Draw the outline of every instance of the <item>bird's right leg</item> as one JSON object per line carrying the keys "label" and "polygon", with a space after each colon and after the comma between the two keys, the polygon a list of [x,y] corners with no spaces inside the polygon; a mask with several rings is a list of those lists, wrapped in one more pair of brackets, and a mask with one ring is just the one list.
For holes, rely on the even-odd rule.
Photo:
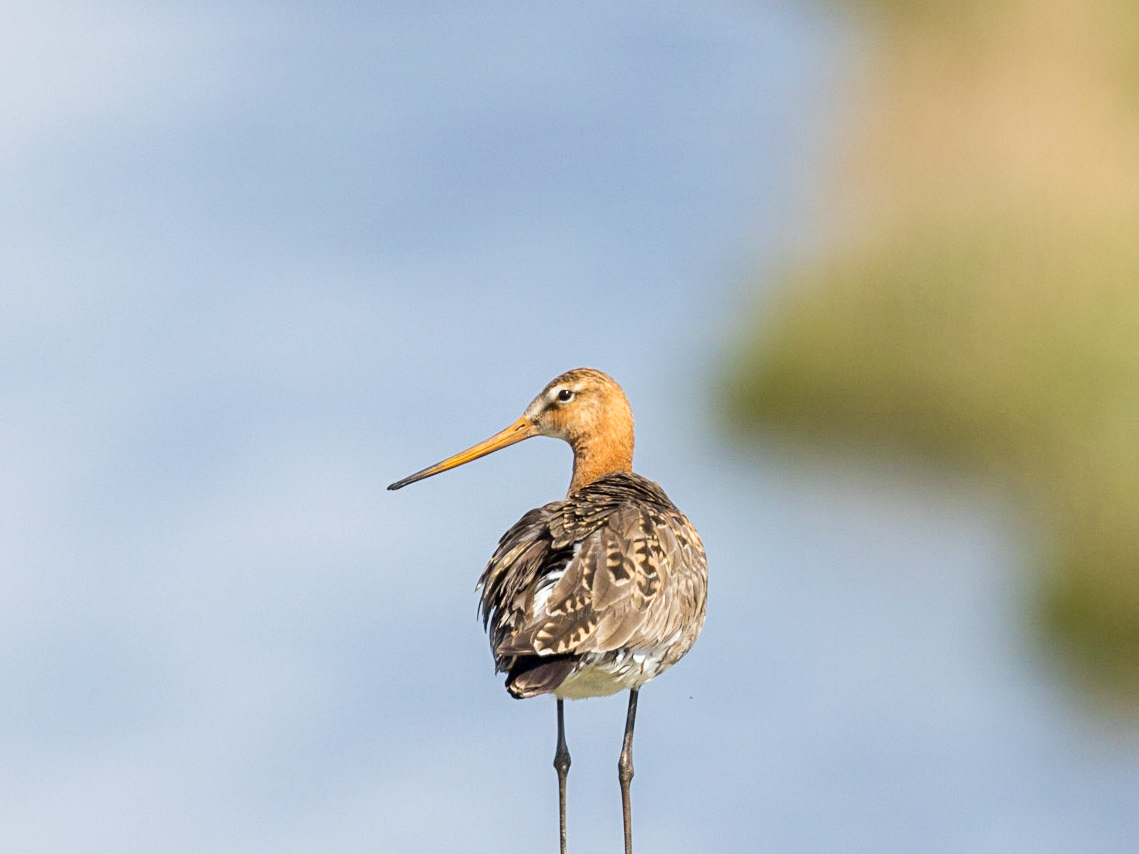
{"label": "bird's right leg", "polygon": [[621,792],[625,849],[625,854],[632,854],[632,831],[630,794],[629,787],[634,774],[634,769],[632,759],[632,746],[638,695],[638,688],[632,688],[630,692],[625,732],[624,733],[623,745],[618,764],[618,774]]}
{"label": "bird's right leg", "polygon": [[563,699],[557,698],[557,746],[553,764],[558,776],[559,799],[560,839],[560,854],[566,854],[566,782],[571,760],[565,739]]}

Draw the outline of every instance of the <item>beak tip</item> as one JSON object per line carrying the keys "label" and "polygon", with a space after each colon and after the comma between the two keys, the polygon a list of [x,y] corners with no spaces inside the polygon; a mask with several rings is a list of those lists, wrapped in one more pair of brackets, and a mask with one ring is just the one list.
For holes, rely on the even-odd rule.
{"label": "beak tip", "polygon": [[394,491],[410,484],[458,466],[535,435],[533,424],[523,416],[518,421],[486,440],[458,454],[391,484],[386,489]]}

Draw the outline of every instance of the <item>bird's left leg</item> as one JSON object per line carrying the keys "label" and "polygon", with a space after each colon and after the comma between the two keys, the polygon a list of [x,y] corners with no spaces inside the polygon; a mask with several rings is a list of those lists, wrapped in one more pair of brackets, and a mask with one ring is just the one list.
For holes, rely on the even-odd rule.
{"label": "bird's left leg", "polygon": [[634,769],[632,759],[632,745],[637,704],[638,688],[632,688],[630,693],[623,744],[618,764],[618,774],[621,792],[625,848],[625,854],[632,854],[632,834],[630,797],[629,784],[634,775]]}
{"label": "bird's left leg", "polygon": [[557,698],[557,744],[554,762],[554,766],[558,775],[559,793],[560,854],[566,854],[566,782],[571,760],[564,733],[564,716],[563,699]]}

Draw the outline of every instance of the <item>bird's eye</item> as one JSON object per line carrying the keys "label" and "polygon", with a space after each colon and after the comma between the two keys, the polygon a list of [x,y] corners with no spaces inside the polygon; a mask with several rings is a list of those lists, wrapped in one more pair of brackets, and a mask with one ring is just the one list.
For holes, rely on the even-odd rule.
{"label": "bird's eye", "polygon": [[565,403],[570,401],[574,396],[573,390],[563,388],[558,392],[557,397],[558,402]]}

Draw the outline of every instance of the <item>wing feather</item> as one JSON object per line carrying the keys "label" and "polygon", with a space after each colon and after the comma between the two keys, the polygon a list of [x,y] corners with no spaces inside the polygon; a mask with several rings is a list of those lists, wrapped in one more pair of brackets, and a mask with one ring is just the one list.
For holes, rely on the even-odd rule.
{"label": "wing feather", "polygon": [[478,583],[483,588],[480,608],[500,671],[508,669],[516,656],[561,656],[656,646],[703,614],[706,591],[703,548],[694,529],[656,485],[632,473],[605,476],[563,500],[529,512],[504,535]]}

